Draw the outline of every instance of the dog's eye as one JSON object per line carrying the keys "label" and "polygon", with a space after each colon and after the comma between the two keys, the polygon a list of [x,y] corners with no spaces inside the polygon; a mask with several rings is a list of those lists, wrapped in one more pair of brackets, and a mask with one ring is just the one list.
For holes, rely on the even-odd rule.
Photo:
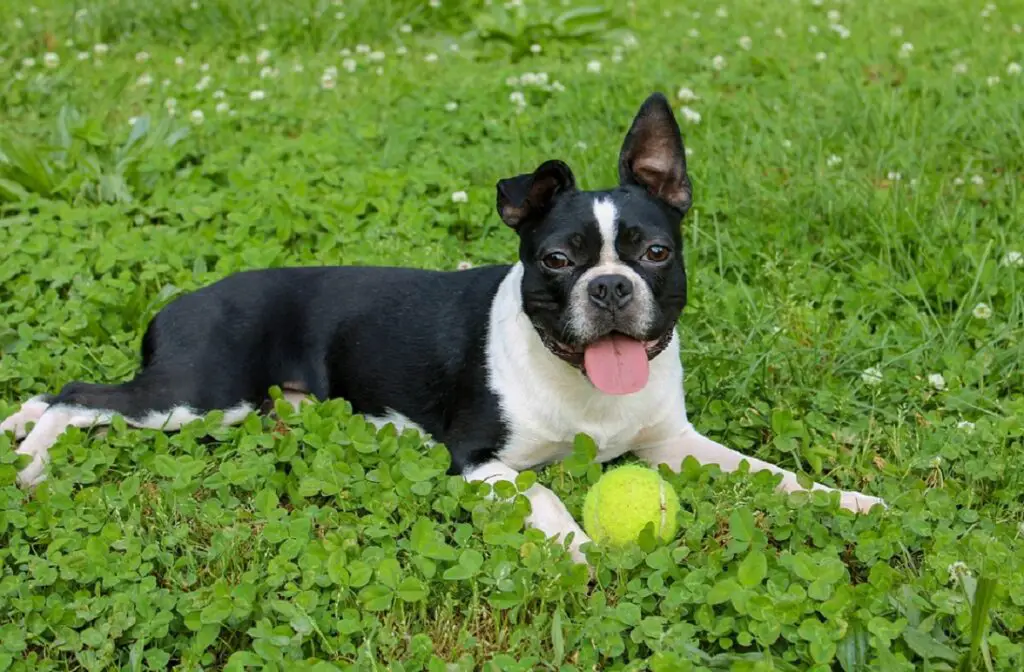
{"label": "dog's eye", "polygon": [[573,265],[571,260],[564,253],[558,252],[553,252],[543,257],[542,262],[545,267],[551,270],[561,270]]}
{"label": "dog's eye", "polygon": [[643,259],[645,260],[657,263],[667,261],[670,255],[670,251],[667,247],[660,245],[652,245],[644,252]]}

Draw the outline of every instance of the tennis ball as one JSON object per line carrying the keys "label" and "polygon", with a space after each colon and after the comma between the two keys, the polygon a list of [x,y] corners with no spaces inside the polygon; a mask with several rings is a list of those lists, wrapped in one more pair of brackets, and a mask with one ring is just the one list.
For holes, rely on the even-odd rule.
{"label": "tennis ball", "polygon": [[595,542],[621,546],[636,541],[644,527],[649,523],[653,523],[655,537],[664,541],[672,540],[677,530],[677,514],[680,508],[678,496],[670,484],[665,481],[657,471],[640,465],[627,465],[605,472],[587,493],[583,509],[584,529]]}

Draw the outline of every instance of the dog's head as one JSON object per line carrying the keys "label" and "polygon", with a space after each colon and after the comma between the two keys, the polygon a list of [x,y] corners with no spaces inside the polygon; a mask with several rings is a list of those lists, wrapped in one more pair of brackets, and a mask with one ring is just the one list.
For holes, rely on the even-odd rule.
{"label": "dog's head", "polygon": [[548,349],[562,360],[581,369],[598,389],[611,394],[629,394],[645,387],[649,372],[649,362],[667,346],[686,300],[686,279],[683,261],[681,221],[691,204],[692,191],[686,168],[685,153],[681,133],[666,98],[656,92],[643,103],[627,134],[619,156],[619,186],[610,190],[584,191],[577,188],[570,168],[559,160],[546,161],[533,172],[497,182],[497,208],[501,218],[520,236],[520,259],[524,268],[522,287],[523,308]]}

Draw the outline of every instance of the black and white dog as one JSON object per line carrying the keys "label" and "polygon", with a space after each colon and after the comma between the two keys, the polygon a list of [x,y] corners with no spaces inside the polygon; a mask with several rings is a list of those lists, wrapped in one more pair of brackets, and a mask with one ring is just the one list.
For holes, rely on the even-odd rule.
{"label": "black and white dog", "polygon": [[[650,464],[678,469],[686,455],[731,472],[746,458],[752,469],[780,473],[783,491],[801,489],[793,473],[726,448],[696,432],[686,416],[676,325],[687,299],[680,223],[692,202],[681,133],[666,98],[654,93],[644,102],[626,136],[619,158],[619,187],[601,191],[580,191],[566,163],[547,160],[536,171],[497,182],[497,211],[504,222],[519,235],[518,263],[453,272],[367,267],[286,268],[241,272],[173,301],[154,317],[142,340],[142,367],[133,380],[114,385],[70,382],[58,394],[31,398],[0,426],[22,440],[16,451],[33,458],[18,478],[27,487],[42,481],[49,449],[68,426],[87,427],[108,423],[118,414],[132,426],[173,430],[213,409],[223,410],[225,423],[237,423],[261,405],[272,386],[280,386],[294,405],[305,399],[344,398],[374,422],[418,427],[451,451],[451,472],[470,480],[513,481],[519,470],[536,468],[566,456],[581,431],[596,440],[601,463],[631,451]],[[579,546],[589,540],[554,492],[538,484],[525,493],[533,507],[527,523],[568,543],[573,558],[585,562]],[[842,507],[861,512],[883,501],[857,492],[841,492]]]}

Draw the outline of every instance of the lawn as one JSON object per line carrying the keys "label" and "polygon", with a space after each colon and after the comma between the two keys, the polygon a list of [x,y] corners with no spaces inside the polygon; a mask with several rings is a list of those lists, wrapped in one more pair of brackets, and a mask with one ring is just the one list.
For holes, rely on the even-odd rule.
{"label": "lawn", "polygon": [[[516,241],[494,212],[494,182],[557,157],[569,162],[584,188],[612,186],[621,139],[640,102],[655,89],[670,96],[685,136],[696,204],[684,222],[690,301],[680,323],[689,412],[697,428],[719,441],[831,485],[882,496],[891,508],[855,518],[826,496],[778,495],[768,475],[730,474],[692,464],[668,478],[682,499],[679,535],[665,545],[592,550],[595,582],[556,545],[522,526],[526,501],[491,502],[482,488],[444,475],[448,453],[414,433],[377,432],[339,400],[219,428],[216,416],[171,435],[114,424],[107,433],[71,429],[53,450],[48,480],[31,496],[18,488],[12,437],[0,435],[0,670],[846,670],[1024,669],[1024,88],[1024,4],[895,0],[884,2],[566,2],[174,0],[8,0],[0,12],[0,418],[29,397],[76,379],[115,381],[131,376],[144,324],[172,297],[240,269],[303,264],[391,264],[447,269],[515,259]],[[585,436],[572,457],[537,473],[579,518],[586,490],[601,473]]]}

